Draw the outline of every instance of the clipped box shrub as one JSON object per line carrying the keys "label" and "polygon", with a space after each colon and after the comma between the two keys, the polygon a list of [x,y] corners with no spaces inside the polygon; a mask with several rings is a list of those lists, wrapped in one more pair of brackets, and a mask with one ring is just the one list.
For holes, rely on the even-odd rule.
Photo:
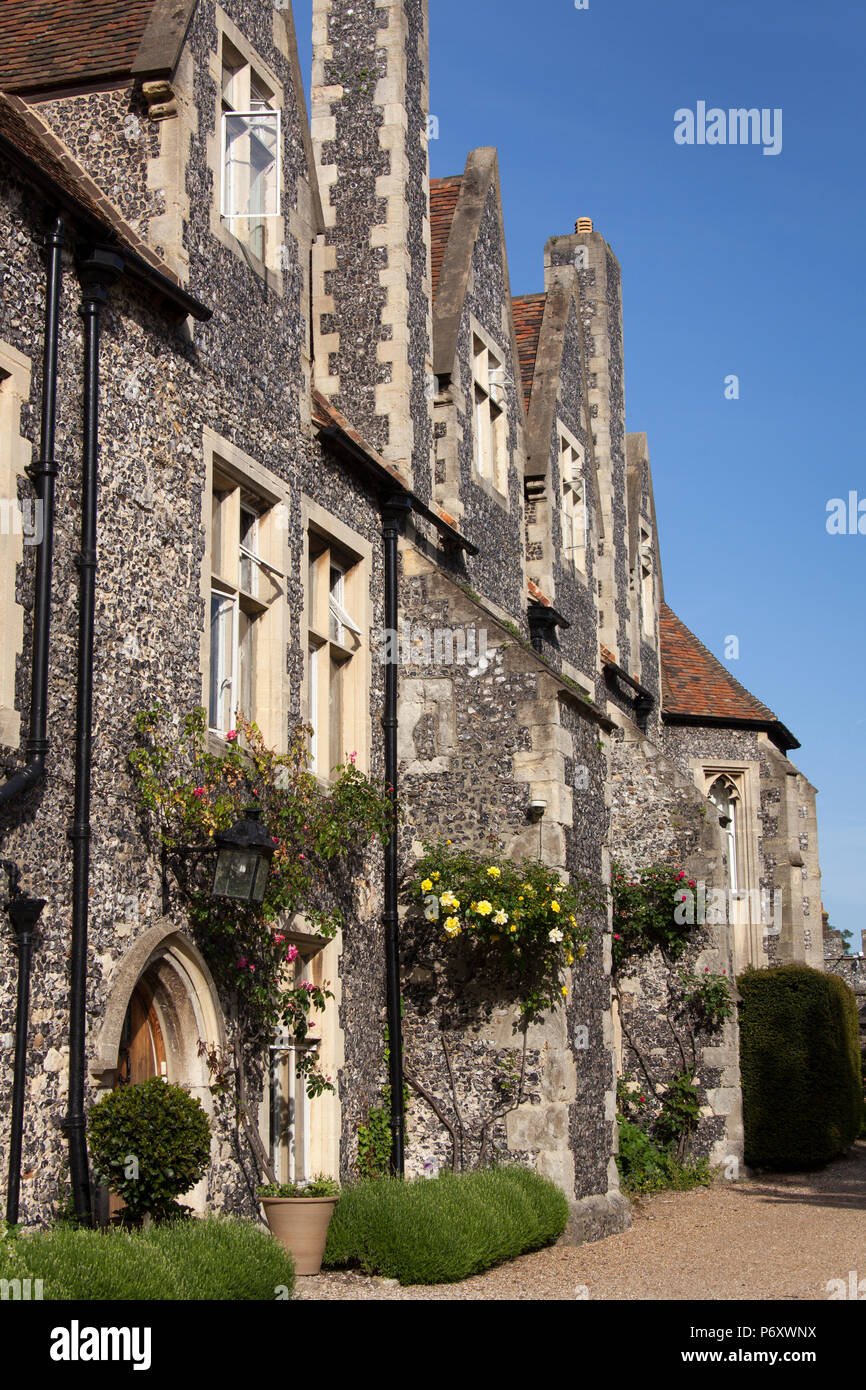
{"label": "clipped box shrub", "polygon": [[387,1178],[368,1179],[344,1189],[330,1226],[324,1267],[355,1267],[409,1284],[454,1283],[519,1255],[554,1243],[564,1230],[569,1214],[565,1196],[553,1183],[526,1168],[510,1167],[404,1181]]}
{"label": "clipped box shrub", "polygon": [[742,1000],[740,1015],[741,1058],[746,1162],[755,1167],[787,1169],[820,1167],[850,1147],[859,1135],[862,1111],[862,1082],[856,997],[841,978],[803,965],[793,964],[746,972],[737,980]]}
{"label": "clipped box shrub", "polygon": [[0,1278],[26,1277],[43,1280],[43,1298],[47,1301],[88,1300],[117,1301],[270,1301],[292,1295],[295,1277],[292,1259],[271,1236],[248,1221],[212,1217],[204,1219],[181,1219],[143,1230],[87,1230],[63,1225],[0,1244]]}
{"label": "clipped box shrub", "polygon": [[160,1221],[178,1212],[177,1198],[188,1192],[205,1175],[210,1159],[210,1125],[201,1103],[182,1088],[155,1077],[139,1084],[117,1088],[91,1108],[88,1129],[89,1146],[95,1169],[112,1191],[121,1196],[125,1204],[124,1221],[136,1224],[146,1215]]}

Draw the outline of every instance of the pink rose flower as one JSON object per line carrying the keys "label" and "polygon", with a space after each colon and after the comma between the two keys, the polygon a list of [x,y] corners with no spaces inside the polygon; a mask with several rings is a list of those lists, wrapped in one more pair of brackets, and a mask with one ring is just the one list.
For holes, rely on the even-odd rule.
{"label": "pink rose flower", "polygon": [[238,969],[246,969],[248,962],[247,958],[241,958],[238,962]]}
{"label": "pink rose flower", "polygon": [[299,953],[297,947],[293,945],[290,945],[286,954],[286,960],[293,963],[297,958]]}
{"label": "pink rose flower", "polygon": [[233,729],[228,732],[226,736],[227,741],[232,742],[236,740],[238,736],[237,731]]}
{"label": "pink rose flower", "polygon": [[199,787],[194,790],[194,796],[201,799],[205,794],[205,787]]}

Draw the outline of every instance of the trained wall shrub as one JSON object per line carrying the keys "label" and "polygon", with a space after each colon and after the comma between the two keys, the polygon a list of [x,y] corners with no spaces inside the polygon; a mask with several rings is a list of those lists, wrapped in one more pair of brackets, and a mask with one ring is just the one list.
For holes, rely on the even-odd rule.
{"label": "trained wall shrub", "polygon": [[217,1218],[178,1220],[139,1231],[117,1230],[99,1231],[63,1226],[0,1243],[0,1278],[26,1277],[43,1280],[43,1298],[47,1301],[86,1300],[269,1301],[290,1296],[294,1286],[293,1260],[271,1236],[249,1222]]}
{"label": "trained wall shrub", "polygon": [[400,1280],[401,1285],[454,1283],[519,1255],[554,1243],[565,1228],[569,1213],[565,1196],[553,1183],[523,1168],[507,1167],[403,1182],[387,1178],[366,1180],[344,1190],[331,1223],[324,1261],[325,1267],[359,1267],[362,1271]]}
{"label": "trained wall shrub", "polygon": [[821,1166],[851,1146],[859,1134],[862,1105],[862,1089],[857,1008],[853,991],[837,976],[794,964],[744,973],[737,982],[741,994],[740,1027],[746,1163],[758,1167],[788,1169]]}

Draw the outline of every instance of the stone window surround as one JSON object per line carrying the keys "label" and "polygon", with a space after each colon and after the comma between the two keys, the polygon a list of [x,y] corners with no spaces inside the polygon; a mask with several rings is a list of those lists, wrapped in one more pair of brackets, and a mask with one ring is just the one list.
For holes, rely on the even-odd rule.
{"label": "stone window surround", "polygon": [[[227,40],[274,94],[274,110],[285,111],[284,86],[221,7],[217,4],[215,8],[216,48],[208,68],[215,83],[215,134],[208,139],[207,155],[214,182],[210,213],[211,232],[221,243],[265,281],[268,288],[282,297],[284,290],[279,248],[274,248],[273,261],[269,256],[267,264],[261,262],[239,238],[234,235],[220,213],[222,170],[222,129],[223,39]],[[280,153],[280,170],[283,177],[286,166],[284,147]],[[284,122],[281,122],[281,141],[285,141]],[[276,225],[283,225],[281,218]],[[279,193],[282,201],[283,188]]]}
{"label": "stone window surround", "polygon": [[[209,703],[210,638],[210,600],[212,569],[212,497],[215,461],[218,470],[258,497],[274,513],[270,520],[272,548],[266,556],[286,576],[290,570],[289,527],[290,503],[288,486],[268,470],[206,426],[203,432],[205,482],[202,497],[202,524],[206,535],[201,574],[201,592],[204,603],[204,621],[201,638],[202,703],[207,710]],[[289,700],[290,692],[285,660],[290,638],[288,606],[283,579],[284,596],[275,598],[260,620],[265,625],[259,634],[256,655],[256,708],[252,713],[267,743],[283,752],[287,749]],[[225,740],[212,731],[208,736],[212,751],[219,752],[225,748]]]}
{"label": "stone window surround", "polygon": [[[373,550],[369,542],[306,495],[302,493],[301,504],[303,544],[302,565],[304,604],[301,620],[304,659],[303,718],[310,723],[310,631],[322,627],[314,622],[309,580],[311,532],[339,548],[353,563],[346,573],[346,607],[362,630],[358,648],[346,664],[343,680],[343,740],[351,745],[337,754],[337,761],[341,761],[346,752],[356,751],[359,770],[369,771],[371,755],[369,702],[372,670],[373,612],[371,593]],[[320,684],[318,728],[323,728],[321,713],[327,691]]]}
{"label": "stone window surround", "polygon": [[[758,814],[760,803],[760,763],[755,760],[740,761],[734,760],[709,761],[692,757],[689,762],[697,789],[707,798],[714,782],[721,776],[729,778],[739,792],[740,825],[737,837],[738,860],[737,871],[739,891],[760,890],[762,878],[760,848],[761,829]],[[741,930],[747,930],[751,964],[759,968],[768,963],[764,942],[764,926],[752,920],[751,898],[747,896],[740,906],[748,912],[748,923],[744,922]],[[713,804],[707,800],[707,805],[715,811]],[[745,962],[738,962],[739,970]]]}
{"label": "stone window surround", "polygon": [[499,489],[492,479],[483,476],[478,469],[477,454],[475,388],[475,358],[474,341],[476,337],[502,366],[507,381],[507,353],[478,321],[474,315],[470,315],[469,329],[470,335],[470,377],[469,406],[473,442],[472,465],[472,477],[475,484],[485,492],[505,510],[510,510],[510,500],[508,484],[512,469],[512,455],[508,444],[509,424],[509,404],[507,392],[502,412],[505,438],[504,443],[501,479],[504,484],[504,490]]}
{"label": "stone window surround", "polygon": [[565,426],[557,414],[555,427],[558,443],[558,451],[557,466],[560,472],[559,486],[560,510],[562,519],[561,534],[565,538],[565,479],[561,476],[562,446],[564,442],[580,457],[583,488],[583,497],[586,545],[584,552],[584,562],[582,566],[572,559],[566,560],[564,544],[561,551],[563,560],[579,579],[588,585],[587,566],[587,554],[590,542],[589,490],[587,485],[586,450],[579,442],[574,434]]}
{"label": "stone window surround", "polygon": [[[24,560],[23,534],[0,534],[0,630],[3,634],[3,651],[0,660],[0,744],[13,748],[19,747],[21,716],[15,706],[16,662],[23,649],[23,608],[16,600],[16,569]],[[0,340],[0,500],[9,505],[17,504],[19,479],[24,476],[32,456],[32,444],[20,434],[21,408],[30,398],[32,362],[8,343]]]}

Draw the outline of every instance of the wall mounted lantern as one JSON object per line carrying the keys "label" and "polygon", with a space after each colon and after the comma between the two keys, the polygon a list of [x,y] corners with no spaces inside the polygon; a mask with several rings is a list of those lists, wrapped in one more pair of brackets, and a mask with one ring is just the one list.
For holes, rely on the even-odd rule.
{"label": "wall mounted lantern", "polygon": [[271,861],[275,851],[274,841],[261,821],[261,808],[253,806],[245,809],[243,817],[229,830],[215,833],[217,860],[211,892],[214,897],[256,904],[263,902]]}
{"label": "wall mounted lantern", "polygon": [[276,846],[267,828],[261,821],[262,812],[259,806],[244,808],[243,816],[229,829],[215,833],[212,844],[205,846],[175,846],[162,852],[162,882],[163,916],[169,913],[168,860],[170,855],[189,860],[201,859],[215,853],[216,860],[210,896],[255,905],[263,901],[271,863]]}

